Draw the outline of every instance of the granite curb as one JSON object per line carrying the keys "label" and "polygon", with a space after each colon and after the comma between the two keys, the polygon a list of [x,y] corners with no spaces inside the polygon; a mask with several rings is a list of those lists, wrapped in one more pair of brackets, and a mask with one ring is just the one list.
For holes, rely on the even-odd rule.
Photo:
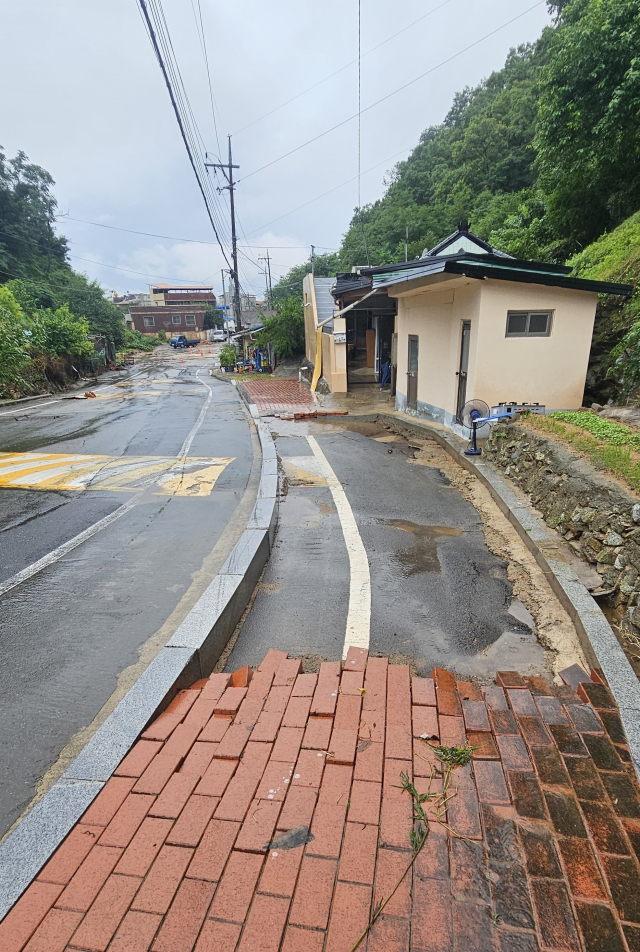
{"label": "granite curb", "polygon": [[383,420],[397,429],[405,428],[414,433],[428,434],[461,466],[478,477],[487,488],[500,509],[512,524],[544,573],[555,595],[574,623],[588,662],[603,671],[619,709],[636,771],[640,778],[640,684],[620,644],[601,609],[566,561],[553,535],[527,502],[518,496],[501,476],[479,458],[465,456],[463,452],[464,442],[451,434],[436,429],[420,421],[401,419],[392,414],[376,413],[365,416]]}
{"label": "granite curb", "polygon": [[262,459],[257,498],[246,528],[217,575],[168,641],[74,760],[64,774],[34,806],[0,845],[0,922],[83,814],[148,724],[166,707],[181,689],[210,674],[248,604],[256,584],[269,557],[274,540],[278,514],[278,486],[276,450],[268,427],[259,421],[256,406],[248,406],[260,440]]}

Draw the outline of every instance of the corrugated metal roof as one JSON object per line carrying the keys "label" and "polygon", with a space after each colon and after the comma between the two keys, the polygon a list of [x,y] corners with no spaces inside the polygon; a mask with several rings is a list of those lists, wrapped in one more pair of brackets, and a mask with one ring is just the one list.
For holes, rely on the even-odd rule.
{"label": "corrugated metal roof", "polygon": [[313,278],[317,312],[317,318],[318,324],[332,316],[335,310],[335,302],[331,294],[331,288],[335,281],[334,277],[314,277]]}

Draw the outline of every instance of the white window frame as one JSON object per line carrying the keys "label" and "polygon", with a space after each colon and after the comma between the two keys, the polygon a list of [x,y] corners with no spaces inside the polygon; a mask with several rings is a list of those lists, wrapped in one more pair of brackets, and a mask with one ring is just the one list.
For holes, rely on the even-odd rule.
{"label": "white window frame", "polygon": [[143,319],[144,327],[154,327],[155,325],[155,320],[153,316],[144,316]]}
{"label": "white window frame", "polygon": [[[532,337],[537,338],[546,337],[550,337],[552,332],[554,312],[551,310],[539,310],[534,309],[530,310],[511,310],[507,311],[505,334],[505,338],[519,338]],[[544,332],[529,332],[530,319],[532,315],[546,315],[547,319],[547,326]],[[526,319],[525,332],[509,332],[509,322],[511,317],[516,315],[525,315]]]}
{"label": "white window frame", "polygon": [[185,315],[185,325],[188,326],[196,326],[196,316],[194,315]]}
{"label": "white window frame", "polygon": [[172,317],[172,325],[176,325],[177,326],[181,325],[182,321],[182,316],[179,314],[173,314]]}

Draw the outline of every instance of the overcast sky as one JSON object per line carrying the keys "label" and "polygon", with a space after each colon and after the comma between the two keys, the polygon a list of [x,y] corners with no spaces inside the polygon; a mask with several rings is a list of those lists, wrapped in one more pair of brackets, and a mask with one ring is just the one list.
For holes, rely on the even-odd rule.
{"label": "overcast sky", "polygon": [[[0,143],[10,157],[20,150],[52,174],[61,217],[59,231],[69,237],[73,266],[117,292],[144,290],[154,278],[183,283],[209,281],[220,291],[222,255],[217,245],[182,240],[213,241],[213,236],[136,0],[24,0],[3,4],[0,83],[4,91],[0,127]],[[200,0],[218,115],[218,137],[223,150],[231,133],[240,182],[236,195],[243,249],[240,271],[244,289],[261,294],[265,285],[257,258],[270,249],[274,281],[296,263],[307,259],[312,242],[320,251],[337,249],[357,202],[357,121],[352,121],[256,174],[250,174],[357,112],[357,65],[351,63],[357,56],[357,0],[323,0],[322,4],[295,0]],[[531,8],[533,0],[403,0],[362,0],[362,109],[429,70],[433,72],[362,114],[361,199],[363,205],[383,194],[385,173],[411,150],[425,127],[442,121],[457,90],[476,83],[503,64],[509,48],[535,39],[549,20],[544,1]],[[218,152],[204,64],[194,14],[198,0],[162,0],[182,76],[208,152]],[[85,224],[71,218],[170,237],[157,238]],[[275,108],[338,70],[336,74],[282,108]]]}

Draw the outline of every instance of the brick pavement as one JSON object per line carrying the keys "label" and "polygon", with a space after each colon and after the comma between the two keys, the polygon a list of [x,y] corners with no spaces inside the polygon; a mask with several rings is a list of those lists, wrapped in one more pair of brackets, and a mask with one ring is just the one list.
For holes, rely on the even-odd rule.
{"label": "brick pavement", "polygon": [[399,778],[404,771],[422,794],[428,787],[436,758],[421,736],[437,738],[442,745],[475,745],[472,764],[453,772],[444,826],[431,817],[429,837],[413,865],[360,948],[369,952],[531,952],[638,952],[640,948],[640,795],[618,714],[606,685],[574,670],[566,676],[575,689],[503,671],[490,686],[456,681],[452,673],[436,668],[431,678],[411,678],[409,668],[352,648],[345,663],[323,663],[318,674],[300,674],[300,662],[272,649],[250,681],[246,669],[233,678],[219,673],[181,693],[146,731],[47,865],[0,925],[1,952],[85,950],[101,952],[348,952],[374,909],[390,893],[411,859],[412,806]]}
{"label": "brick pavement", "polygon": [[313,398],[309,390],[295,378],[273,378],[257,376],[242,378],[241,385],[256,405],[260,412],[281,412],[306,414],[314,403]]}

